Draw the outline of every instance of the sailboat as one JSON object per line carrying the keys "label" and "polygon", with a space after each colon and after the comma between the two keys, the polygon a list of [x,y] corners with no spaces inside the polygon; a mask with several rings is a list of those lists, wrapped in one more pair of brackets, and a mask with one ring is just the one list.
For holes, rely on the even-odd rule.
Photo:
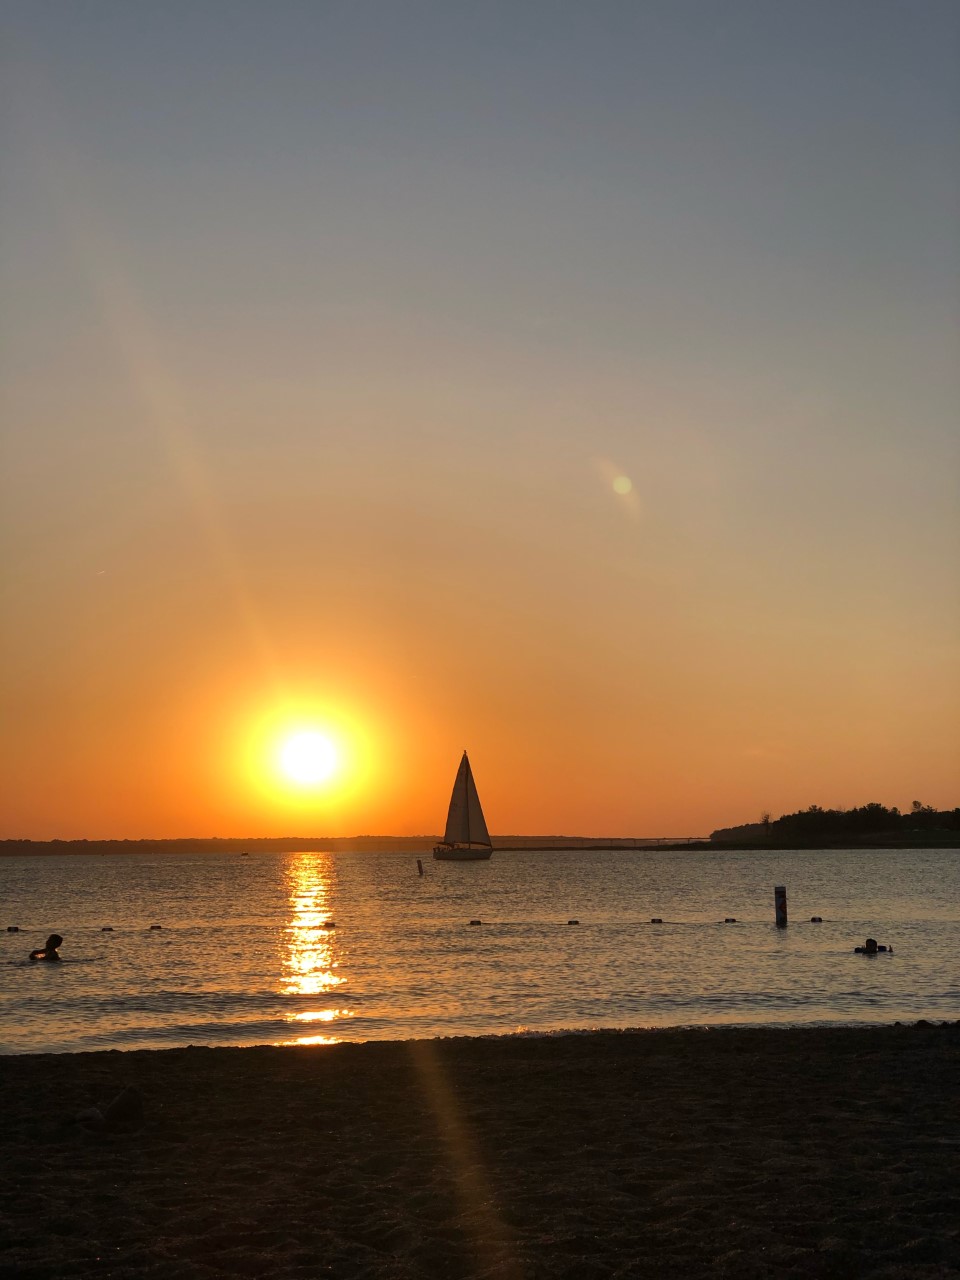
{"label": "sailboat", "polygon": [[453,787],[443,840],[433,848],[434,859],[463,861],[490,859],[492,852],[492,847],[466,750],[464,751]]}

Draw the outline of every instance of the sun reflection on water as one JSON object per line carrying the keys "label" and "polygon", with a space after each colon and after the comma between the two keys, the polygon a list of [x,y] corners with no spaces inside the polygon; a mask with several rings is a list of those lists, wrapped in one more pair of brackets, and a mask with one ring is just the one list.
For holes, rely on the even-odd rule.
{"label": "sun reflection on water", "polygon": [[[346,979],[337,972],[339,962],[330,891],[331,870],[330,859],[319,854],[302,854],[290,858],[285,869],[292,919],[284,931],[282,995],[294,997],[323,996],[345,985]],[[290,1023],[333,1023],[340,1019],[354,1016],[348,1008],[334,1008],[302,1009],[288,1015]],[[338,1036],[327,1034],[298,1036],[280,1043],[300,1045],[337,1043]]]}

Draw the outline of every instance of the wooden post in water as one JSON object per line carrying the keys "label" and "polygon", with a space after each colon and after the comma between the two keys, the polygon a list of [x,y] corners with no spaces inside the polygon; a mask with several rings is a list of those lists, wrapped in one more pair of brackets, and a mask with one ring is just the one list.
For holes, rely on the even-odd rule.
{"label": "wooden post in water", "polygon": [[418,874],[422,877],[424,873],[423,869],[422,860],[418,858],[417,860]]}
{"label": "wooden post in water", "polygon": [[775,887],[775,903],[776,925],[779,928],[785,928],[788,922],[787,913],[787,907],[786,886],[779,885]]}

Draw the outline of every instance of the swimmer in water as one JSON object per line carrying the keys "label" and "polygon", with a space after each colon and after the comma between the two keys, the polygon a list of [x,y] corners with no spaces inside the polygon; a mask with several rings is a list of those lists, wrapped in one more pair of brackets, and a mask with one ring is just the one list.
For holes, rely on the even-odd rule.
{"label": "swimmer in water", "polygon": [[29,957],[30,961],[60,962],[61,958],[58,953],[58,948],[63,942],[63,938],[57,934],[51,934],[48,938],[43,949],[35,950],[31,952]]}

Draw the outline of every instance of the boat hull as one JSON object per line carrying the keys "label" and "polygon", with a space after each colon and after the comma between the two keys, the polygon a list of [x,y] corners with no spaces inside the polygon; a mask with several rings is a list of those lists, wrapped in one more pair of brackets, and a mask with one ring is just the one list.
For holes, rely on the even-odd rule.
{"label": "boat hull", "polygon": [[492,848],[475,848],[438,845],[433,848],[433,859],[440,860],[464,861],[487,860],[492,856]]}

